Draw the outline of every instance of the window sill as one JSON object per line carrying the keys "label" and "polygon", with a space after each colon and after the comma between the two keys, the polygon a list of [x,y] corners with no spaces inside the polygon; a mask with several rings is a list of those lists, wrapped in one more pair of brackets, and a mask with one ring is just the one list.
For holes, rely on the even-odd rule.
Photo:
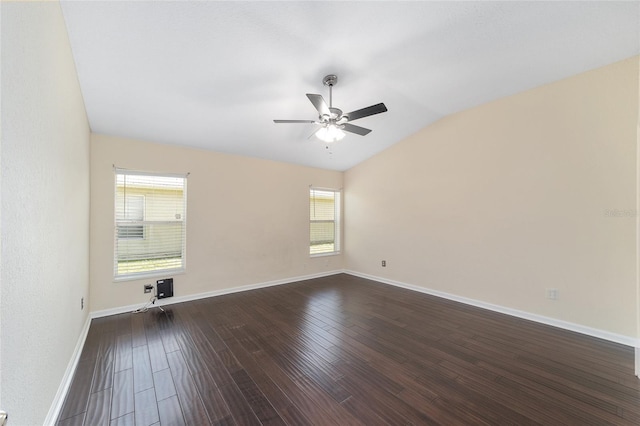
{"label": "window sill", "polygon": [[138,275],[129,275],[117,277],[113,277],[113,282],[120,282],[141,280],[145,280],[151,278],[160,278],[164,277],[167,278],[176,275],[181,275],[186,273],[186,269],[176,269],[172,270],[167,270],[147,273],[143,273]]}
{"label": "window sill", "polygon": [[334,256],[341,255],[341,253],[339,250],[338,252],[322,253],[314,254],[310,254],[310,258],[321,257]]}

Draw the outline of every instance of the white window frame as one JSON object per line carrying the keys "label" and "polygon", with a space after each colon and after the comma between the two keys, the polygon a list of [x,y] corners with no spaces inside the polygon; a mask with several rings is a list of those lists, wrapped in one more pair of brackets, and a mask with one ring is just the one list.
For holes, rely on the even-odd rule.
{"label": "white window frame", "polygon": [[[114,257],[113,261],[114,267],[114,281],[124,281],[179,274],[186,272],[186,258],[187,252],[186,248],[187,220],[187,180],[188,174],[159,173],[114,168]],[[138,272],[124,273],[118,273],[118,226],[133,226],[138,224],[133,221],[126,221],[129,223],[119,223],[117,215],[118,201],[117,186],[118,188],[118,175],[141,176],[152,176],[183,179],[183,207],[180,215],[183,229],[181,247],[181,266],[161,269],[156,269]],[[147,220],[147,210],[146,201],[147,197],[143,195],[144,199],[143,204],[143,220],[139,223],[144,227],[146,225],[152,225],[160,223],[166,223],[166,221]],[[136,239],[125,238],[124,241],[131,241]],[[142,239],[146,238],[146,233],[144,230]],[[128,194],[124,194],[125,200]]]}
{"label": "white window frame", "polygon": [[[309,253],[310,257],[318,257],[338,255],[341,254],[341,232],[342,210],[342,189],[314,187],[312,185],[309,189],[309,206],[310,210],[308,215],[309,219]],[[333,222],[334,226],[334,239],[333,244],[334,246],[332,251],[316,252],[312,252],[311,227],[314,222]],[[312,219],[311,202],[314,196],[314,191],[321,192],[334,192],[334,220],[321,219],[317,220]]]}

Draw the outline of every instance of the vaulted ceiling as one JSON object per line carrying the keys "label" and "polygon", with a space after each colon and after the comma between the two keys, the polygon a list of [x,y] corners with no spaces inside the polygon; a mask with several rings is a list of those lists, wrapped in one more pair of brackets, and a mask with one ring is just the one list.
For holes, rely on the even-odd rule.
{"label": "vaulted ceiling", "polygon": [[[640,2],[307,2],[141,1],[61,1],[92,132],[187,146],[344,171],[439,119],[453,113],[614,62],[640,53]],[[317,127],[312,124],[274,124],[273,119],[316,119],[318,114],[304,94],[319,93],[328,101],[328,91],[321,79],[331,72],[340,78],[333,92],[333,104],[346,112],[384,101],[389,111],[353,123],[374,130],[367,136],[348,134],[343,140],[328,146],[311,135]]]}

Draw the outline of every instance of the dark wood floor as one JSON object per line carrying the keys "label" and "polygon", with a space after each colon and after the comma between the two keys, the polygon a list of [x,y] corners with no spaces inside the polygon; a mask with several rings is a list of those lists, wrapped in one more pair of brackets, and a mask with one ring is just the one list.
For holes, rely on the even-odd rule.
{"label": "dark wood floor", "polygon": [[275,424],[300,425],[457,424],[640,425],[640,383],[634,375],[632,348],[350,276],[335,276],[173,305],[163,313],[157,309],[141,314],[125,314],[93,320],[82,355],[59,419],[58,425],[244,425]]}

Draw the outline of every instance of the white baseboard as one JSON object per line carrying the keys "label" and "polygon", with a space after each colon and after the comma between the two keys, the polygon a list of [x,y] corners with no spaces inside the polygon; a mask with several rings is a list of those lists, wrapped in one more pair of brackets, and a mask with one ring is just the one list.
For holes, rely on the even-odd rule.
{"label": "white baseboard", "polygon": [[[196,300],[239,292],[280,285],[301,281],[329,276],[339,274],[344,272],[342,269],[320,273],[282,279],[230,288],[195,294],[168,298],[157,300],[154,306],[162,306]],[[131,312],[141,307],[142,304],[135,304],[109,309],[91,312],[91,318],[96,318],[124,313]]]}
{"label": "white baseboard", "polygon": [[345,270],[344,273],[371,280],[431,295],[497,312],[575,332],[636,348],[636,373],[640,373],[640,339],[614,333],[581,325],[540,315],[534,314],[528,312],[496,305],[427,288],[358,272],[350,270]]}
{"label": "white baseboard", "polygon": [[55,396],[43,425],[54,425],[58,417],[73,378],[77,365],[79,361],[86,338],[90,327],[91,319],[91,315],[88,315],[77,341],[76,345],[60,385]]}

